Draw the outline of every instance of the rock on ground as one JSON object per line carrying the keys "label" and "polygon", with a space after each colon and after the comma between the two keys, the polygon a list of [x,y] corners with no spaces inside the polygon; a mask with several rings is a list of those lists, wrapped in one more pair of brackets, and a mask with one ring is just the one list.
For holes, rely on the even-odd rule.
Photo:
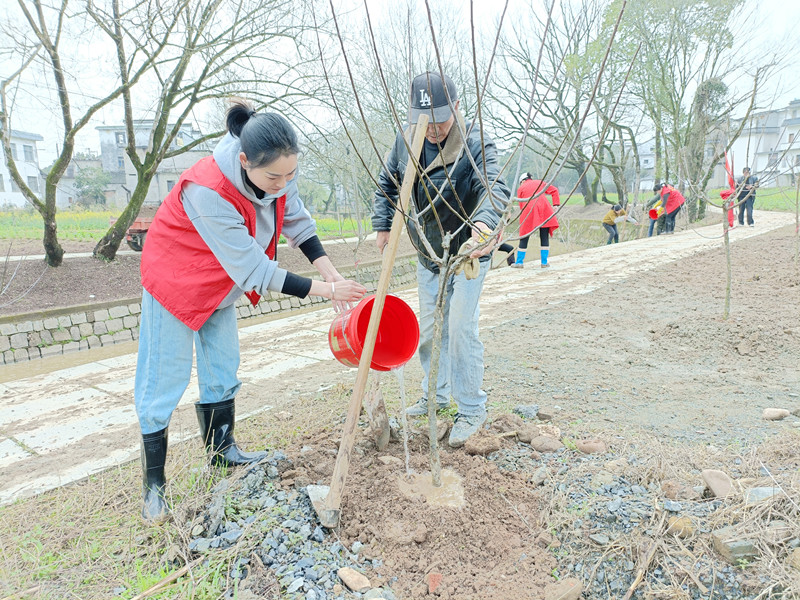
{"label": "rock on ground", "polygon": [[580,440],[576,442],[576,446],[579,451],[585,454],[601,454],[606,452],[606,445],[603,441],[594,439],[595,440]]}
{"label": "rock on ground", "polygon": [[485,456],[500,449],[501,443],[499,439],[494,435],[481,433],[474,435],[467,439],[464,448],[467,454]]}
{"label": "rock on ground", "polygon": [[343,567],[337,571],[337,574],[345,585],[351,590],[355,592],[363,592],[368,590],[372,587],[368,578],[351,567]]}
{"label": "rock on ground", "polygon": [[707,487],[711,492],[714,497],[720,498],[724,498],[730,495],[733,491],[733,482],[727,474],[719,470],[708,469],[701,471],[701,476]]}
{"label": "rock on ground", "polygon": [[763,411],[762,415],[765,420],[774,421],[781,420],[787,417],[791,414],[789,410],[777,408],[767,408]]}

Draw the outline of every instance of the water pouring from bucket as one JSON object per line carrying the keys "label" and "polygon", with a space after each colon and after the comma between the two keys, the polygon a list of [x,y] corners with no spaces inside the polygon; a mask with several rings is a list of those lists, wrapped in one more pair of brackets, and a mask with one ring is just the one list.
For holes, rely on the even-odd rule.
{"label": "water pouring from bucket", "polygon": [[[370,368],[380,371],[389,371],[405,364],[413,357],[419,342],[419,325],[413,310],[399,297],[389,294],[386,298],[378,330]],[[362,352],[375,296],[367,295],[357,305],[347,312],[338,314],[330,326],[329,335],[329,343],[331,350],[338,361],[348,366],[358,367]]]}

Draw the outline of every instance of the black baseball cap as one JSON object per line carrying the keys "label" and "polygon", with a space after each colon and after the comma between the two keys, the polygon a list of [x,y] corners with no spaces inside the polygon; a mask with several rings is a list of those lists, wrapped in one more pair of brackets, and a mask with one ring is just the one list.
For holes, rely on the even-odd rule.
{"label": "black baseball cap", "polygon": [[414,78],[411,88],[411,100],[409,110],[409,123],[416,123],[422,114],[427,114],[432,122],[442,123],[451,118],[452,113],[448,99],[454,105],[458,98],[455,83],[445,74],[444,79],[437,73],[428,71]]}

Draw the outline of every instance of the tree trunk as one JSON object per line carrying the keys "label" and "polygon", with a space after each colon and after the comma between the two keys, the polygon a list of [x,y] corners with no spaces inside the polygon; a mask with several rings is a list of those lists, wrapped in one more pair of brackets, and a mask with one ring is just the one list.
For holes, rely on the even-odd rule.
{"label": "tree trunk", "polygon": [[55,217],[55,206],[48,203],[43,214],[44,231],[43,238],[43,244],[46,256],[46,261],[49,266],[53,267],[57,267],[61,265],[63,260],[64,251],[57,238],[57,225]]}
{"label": "tree trunk", "polygon": [[727,320],[730,315],[731,292],[732,280],[732,272],[730,246],[727,210],[727,200],[723,204],[723,233],[726,262],[726,286],[723,313],[723,319]]}
{"label": "tree trunk", "polygon": [[[701,220],[705,217],[707,206],[707,202],[705,196],[701,195],[698,199],[697,208],[697,220]],[[727,215],[724,216],[727,218]]]}
{"label": "tree trunk", "polygon": [[123,212],[118,219],[98,242],[93,251],[93,257],[107,261],[114,260],[128,229],[133,223],[138,215],[154,175],[144,176],[140,174],[136,186],[133,191],[131,198]]}
{"label": "tree trunk", "polygon": [[619,168],[610,168],[613,180],[618,196],[618,204],[625,208],[627,204],[627,186],[623,169]]}
{"label": "tree trunk", "polygon": [[584,173],[585,167],[585,163],[582,161],[576,165],[576,171],[579,177],[578,188],[583,196],[585,205],[589,205],[596,202],[596,194],[593,194]]}
{"label": "tree trunk", "polygon": [[440,267],[439,282],[434,312],[434,325],[431,356],[428,375],[428,387],[429,449],[432,483],[436,487],[441,487],[441,463],[438,442],[438,434],[436,410],[437,410],[438,375],[442,341],[445,297],[448,277],[452,271],[452,262],[449,256],[449,245],[451,237],[447,233],[443,244],[444,250],[443,263]]}

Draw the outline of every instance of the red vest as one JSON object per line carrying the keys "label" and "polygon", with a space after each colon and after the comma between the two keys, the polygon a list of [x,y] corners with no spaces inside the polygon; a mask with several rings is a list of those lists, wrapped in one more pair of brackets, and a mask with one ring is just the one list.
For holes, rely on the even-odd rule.
{"label": "red vest", "polygon": [[666,194],[667,198],[665,203],[665,212],[668,214],[674,211],[685,203],[685,197],[676,189],[668,184],[661,188],[661,197],[663,201]]}
{"label": "red vest", "polygon": [[[203,240],[186,214],[181,198],[181,190],[188,181],[215,191],[234,206],[242,216],[249,234],[255,238],[256,214],[252,202],[242,195],[222,173],[212,157],[206,157],[184,172],[159,208],[148,232],[141,260],[142,286],[168,311],[193,330],[198,331],[235,285],[213,253]],[[276,232],[265,252],[272,260],[282,226],[286,199],[285,195],[276,200]],[[245,294],[255,306],[261,297],[251,290]]]}
{"label": "red vest", "polygon": [[520,236],[530,235],[535,228],[541,226],[550,230],[551,236],[560,225],[545,195],[550,196],[554,207],[560,206],[559,190],[552,184],[545,189],[546,181],[527,179],[520,186],[517,191],[517,196],[520,200],[519,205],[521,210],[520,221]]}

